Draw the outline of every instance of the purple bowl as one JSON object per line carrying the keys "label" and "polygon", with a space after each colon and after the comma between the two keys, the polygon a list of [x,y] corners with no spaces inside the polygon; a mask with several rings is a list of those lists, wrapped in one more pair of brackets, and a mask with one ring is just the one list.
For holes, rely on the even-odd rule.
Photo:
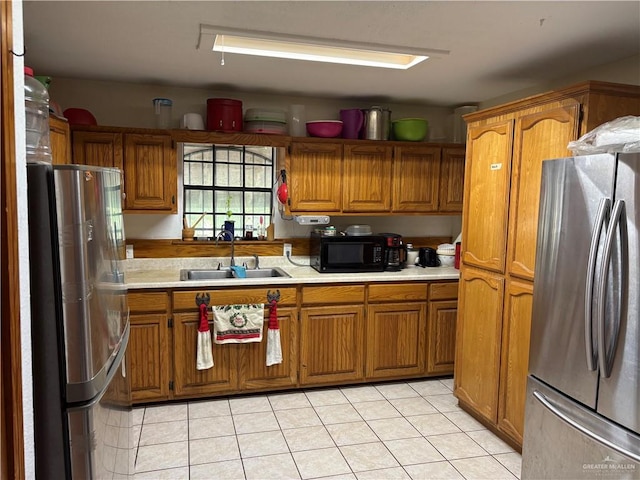
{"label": "purple bowl", "polygon": [[310,136],[317,137],[333,138],[341,136],[343,125],[343,121],[327,120],[322,120],[320,121],[312,121],[306,122],[306,126],[307,132]]}

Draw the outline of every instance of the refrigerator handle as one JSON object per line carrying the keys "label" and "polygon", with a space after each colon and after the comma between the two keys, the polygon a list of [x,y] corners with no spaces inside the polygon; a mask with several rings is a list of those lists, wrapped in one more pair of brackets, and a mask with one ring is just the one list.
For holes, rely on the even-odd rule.
{"label": "refrigerator handle", "polygon": [[600,376],[605,379],[610,376],[617,346],[620,328],[622,309],[617,310],[614,320],[614,330],[609,342],[610,349],[606,348],[605,341],[606,331],[605,326],[606,286],[611,260],[613,244],[616,228],[620,228],[620,235],[622,262],[622,269],[621,273],[622,283],[620,290],[620,296],[624,295],[627,275],[626,269],[628,264],[628,236],[625,211],[625,204],[623,200],[617,200],[613,208],[611,221],[605,239],[603,259],[603,265],[597,287],[597,328],[598,336],[597,340],[599,355]]}
{"label": "refrigerator handle", "polygon": [[542,405],[561,420],[590,438],[603,445],[637,462],[640,462],[640,456],[636,453],[628,450],[620,445],[616,444],[592,431],[571,416],[571,412],[565,409],[548,398],[542,393],[537,390],[533,390],[533,395]]}
{"label": "refrigerator handle", "polygon": [[592,312],[594,279],[597,256],[601,233],[603,228],[610,205],[610,198],[602,198],[599,205],[596,215],[595,227],[592,233],[588,261],[585,289],[585,348],[587,364],[587,368],[592,371],[595,371],[597,367],[597,352],[594,352],[593,343]]}

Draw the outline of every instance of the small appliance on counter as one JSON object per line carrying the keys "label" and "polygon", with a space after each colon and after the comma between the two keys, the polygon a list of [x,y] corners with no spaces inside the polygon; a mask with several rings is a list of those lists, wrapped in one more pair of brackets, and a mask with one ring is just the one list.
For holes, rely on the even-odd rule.
{"label": "small appliance on counter", "polygon": [[437,267],[441,265],[437,252],[435,249],[428,247],[420,248],[418,256],[418,265],[422,267]]}
{"label": "small appliance on counter", "polygon": [[319,272],[324,273],[382,272],[385,268],[385,238],[379,235],[363,236],[328,235],[313,231],[310,236],[310,265]]}
{"label": "small appliance on counter", "polygon": [[385,270],[390,271],[398,271],[406,266],[407,256],[407,248],[403,241],[403,239],[401,235],[393,233],[381,233],[380,235],[384,238],[385,246],[384,258]]}

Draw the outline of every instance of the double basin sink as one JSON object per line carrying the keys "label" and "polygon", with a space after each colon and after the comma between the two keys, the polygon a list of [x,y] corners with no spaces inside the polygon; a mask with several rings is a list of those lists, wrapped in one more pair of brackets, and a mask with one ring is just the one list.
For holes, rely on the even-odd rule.
{"label": "double basin sink", "polygon": [[186,269],[180,270],[180,281],[191,280],[208,280],[235,279],[239,281],[250,279],[263,278],[282,277],[291,277],[285,271],[276,267],[275,268],[253,269],[246,269],[244,277],[239,276],[233,269],[224,269],[220,270],[214,269]]}

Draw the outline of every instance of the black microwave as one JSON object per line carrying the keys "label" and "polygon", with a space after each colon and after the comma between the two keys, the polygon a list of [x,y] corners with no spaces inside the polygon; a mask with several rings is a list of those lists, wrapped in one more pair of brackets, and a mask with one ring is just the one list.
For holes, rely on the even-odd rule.
{"label": "black microwave", "polygon": [[322,273],[355,272],[371,272],[384,271],[384,257],[385,239],[381,236],[326,236],[312,231],[310,241],[310,263],[313,268]]}

